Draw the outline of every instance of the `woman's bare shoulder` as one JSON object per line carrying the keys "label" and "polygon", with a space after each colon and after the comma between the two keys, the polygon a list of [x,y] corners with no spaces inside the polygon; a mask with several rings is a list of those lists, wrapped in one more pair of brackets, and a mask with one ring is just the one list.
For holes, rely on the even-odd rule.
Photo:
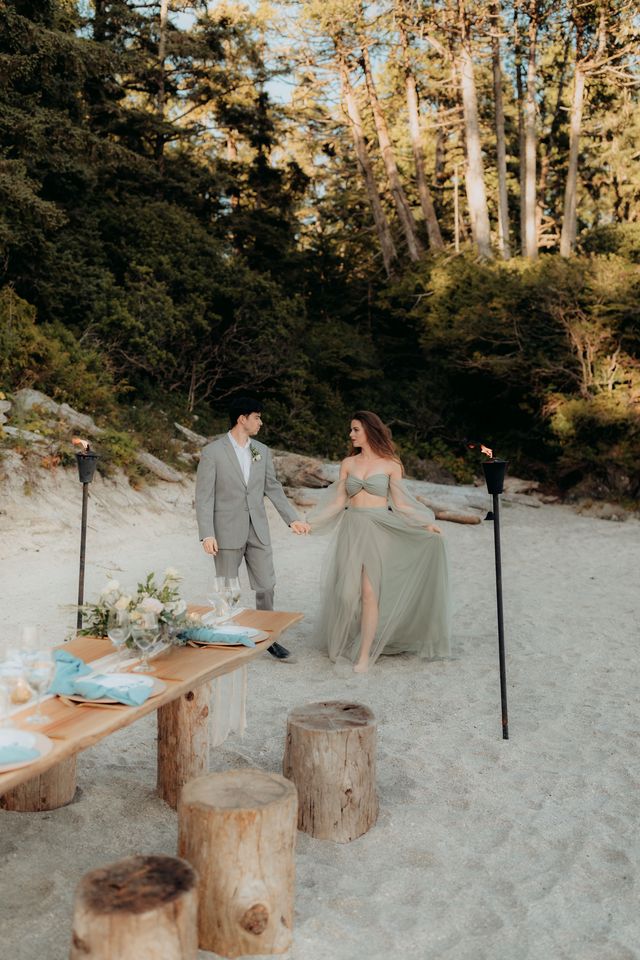
{"label": "woman's bare shoulder", "polygon": [[340,467],[340,478],[344,477],[353,467],[356,460],[356,456],[355,455],[344,458],[341,462]]}

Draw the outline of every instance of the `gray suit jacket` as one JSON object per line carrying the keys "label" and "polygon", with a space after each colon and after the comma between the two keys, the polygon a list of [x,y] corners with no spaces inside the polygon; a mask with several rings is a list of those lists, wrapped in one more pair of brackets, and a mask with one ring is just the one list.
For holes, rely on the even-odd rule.
{"label": "gray suit jacket", "polygon": [[248,538],[250,521],[253,526],[257,536],[262,543],[267,545],[271,542],[264,502],[265,495],[272,502],[287,525],[300,518],[289,503],[281,485],[276,476],[269,447],[253,439],[250,444],[259,452],[260,461],[252,461],[248,484],[245,484],[244,477],[234,449],[227,435],[209,444],[203,448],[197,472],[196,485],[196,511],[200,538],[215,537],[221,549],[237,549],[245,546]]}

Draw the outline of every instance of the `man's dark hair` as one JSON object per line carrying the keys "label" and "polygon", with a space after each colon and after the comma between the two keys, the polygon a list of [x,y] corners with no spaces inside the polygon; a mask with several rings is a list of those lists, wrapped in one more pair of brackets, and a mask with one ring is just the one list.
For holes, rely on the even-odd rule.
{"label": "man's dark hair", "polygon": [[235,427],[240,416],[249,416],[252,412],[261,413],[262,409],[262,403],[256,397],[242,396],[231,401],[228,408],[229,418],[231,428]]}

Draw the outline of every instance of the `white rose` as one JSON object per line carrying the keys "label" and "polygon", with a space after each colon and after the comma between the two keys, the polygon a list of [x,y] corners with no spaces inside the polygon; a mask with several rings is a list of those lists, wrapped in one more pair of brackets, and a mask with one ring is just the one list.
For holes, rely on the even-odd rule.
{"label": "white rose", "polygon": [[154,597],[146,596],[139,605],[140,609],[145,612],[160,613],[165,608],[161,601]]}
{"label": "white rose", "polygon": [[106,596],[112,593],[118,592],[120,588],[119,581],[111,579],[107,583],[103,588],[100,595],[102,596]]}
{"label": "white rose", "polygon": [[167,605],[167,610],[174,615],[178,616],[185,612],[187,607],[186,603],[183,599],[179,599],[179,600]]}
{"label": "white rose", "polygon": [[180,573],[176,569],[172,567],[168,567],[164,573],[164,577],[165,581],[179,581],[183,579]]}
{"label": "white rose", "polygon": [[121,595],[114,605],[115,609],[120,610],[127,610],[129,606],[131,601],[131,597],[125,595]]}

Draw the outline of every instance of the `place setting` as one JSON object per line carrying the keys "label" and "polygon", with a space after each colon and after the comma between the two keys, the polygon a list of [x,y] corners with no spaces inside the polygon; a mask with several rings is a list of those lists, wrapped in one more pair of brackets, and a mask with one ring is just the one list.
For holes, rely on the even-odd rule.
{"label": "place setting", "polygon": [[35,711],[24,718],[23,722],[31,728],[47,723],[49,719],[42,711],[42,703],[52,679],[55,668],[51,649],[41,642],[38,628],[32,625],[26,625],[22,628],[18,647],[9,651],[5,650],[0,661],[0,774],[33,764],[50,753],[54,745],[52,740],[42,732],[35,729],[24,730],[13,726],[13,716],[35,706]]}
{"label": "place setting", "polygon": [[[115,648],[115,652],[89,664],[63,649],[55,651],[56,669],[50,691],[66,703],[76,705],[115,706],[140,706],[150,698],[157,696],[166,689],[166,682],[157,677],[149,675],[153,669],[148,659],[160,643],[161,628],[156,615],[148,610],[143,617],[133,620],[127,610],[114,607],[108,611],[106,623],[107,636]],[[140,654],[139,658],[129,656],[131,652]],[[128,640],[132,646],[126,648]]]}
{"label": "place setting", "polygon": [[241,590],[239,578],[214,577],[213,588],[206,598],[210,609],[204,614],[195,614],[194,623],[186,632],[188,636],[188,645],[194,647],[211,647],[217,648],[246,646],[253,649],[257,643],[267,638],[263,631],[230,622],[245,609],[239,605]]}

